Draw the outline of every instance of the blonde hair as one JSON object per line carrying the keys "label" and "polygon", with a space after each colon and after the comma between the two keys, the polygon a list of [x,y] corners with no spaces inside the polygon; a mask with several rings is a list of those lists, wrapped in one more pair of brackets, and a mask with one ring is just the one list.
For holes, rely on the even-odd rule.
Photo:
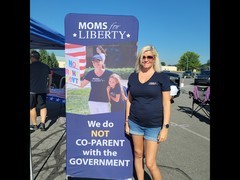
{"label": "blonde hair", "polygon": [[161,70],[161,65],[159,55],[157,51],[154,46],[150,45],[145,45],[147,46],[142,47],[142,49],[138,52],[136,61],[135,66],[136,73],[137,72],[139,72],[142,66],[142,60],[144,52],[149,51],[151,51],[153,54],[155,58],[155,63],[154,61],[153,67],[156,72],[160,72]]}
{"label": "blonde hair", "polygon": [[121,78],[118,74],[114,73],[110,75],[109,79],[112,78],[116,80],[120,87],[121,93],[121,98],[122,100],[126,100],[127,98],[125,94],[125,92],[123,88],[123,86],[121,82]]}

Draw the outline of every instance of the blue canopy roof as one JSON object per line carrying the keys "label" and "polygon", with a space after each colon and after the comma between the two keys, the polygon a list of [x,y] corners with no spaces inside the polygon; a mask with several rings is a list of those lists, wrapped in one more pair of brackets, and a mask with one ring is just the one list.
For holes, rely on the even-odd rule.
{"label": "blue canopy roof", "polygon": [[47,49],[60,50],[64,50],[65,46],[65,37],[61,34],[51,29],[37,21],[31,18],[30,19],[30,48],[33,49]]}

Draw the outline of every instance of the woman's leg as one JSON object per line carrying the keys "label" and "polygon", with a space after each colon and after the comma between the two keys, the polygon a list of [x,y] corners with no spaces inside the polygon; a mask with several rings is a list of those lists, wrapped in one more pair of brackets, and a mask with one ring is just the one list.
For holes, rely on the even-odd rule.
{"label": "woman's leg", "polygon": [[144,180],[144,172],[143,155],[143,142],[144,140],[142,135],[132,135],[134,151],[134,161],[135,169],[137,176],[138,180]]}
{"label": "woman's leg", "polygon": [[150,172],[153,179],[154,180],[162,180],[162,178],[159,167],[157,166],[156,159],[158,148],[159,144],[157,142],[148,140],[145,140],[145,149],[144,147],[145,155],[145,161],[146,165]]}

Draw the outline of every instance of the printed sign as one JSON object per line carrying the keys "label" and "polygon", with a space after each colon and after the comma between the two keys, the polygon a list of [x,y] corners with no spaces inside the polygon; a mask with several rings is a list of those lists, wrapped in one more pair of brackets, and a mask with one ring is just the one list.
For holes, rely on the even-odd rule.
{"label": "printed sign", "polygon": [[133,153],[131,137],[127,136],[124,131],[125,117],[125,106],[127,95],[127,80],[129,73],[129,69],[133,70],[136,58],[138,35],[138,22],[136,18],[132,16],[116,15],[80,14],[70,13],[65,18],[65,44],[66,70],[66,111],[67,133],[66,168],[67,176],[73,177],[107,179],[125,180],[133,177]]}

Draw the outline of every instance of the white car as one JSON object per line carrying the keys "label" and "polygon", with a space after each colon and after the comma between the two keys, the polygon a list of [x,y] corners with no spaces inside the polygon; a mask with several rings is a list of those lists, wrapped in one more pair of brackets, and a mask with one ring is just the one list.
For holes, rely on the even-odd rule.
{"label": "white car", "polygon": [[176,73],[168,71],[163,71],[163,72],[168,74],[170,78],[171,86],[171,93],[170,91],[171,99],[171,103],[175,102],[174,101],[173,99],[178,97],[180,94],[180,75]]}

